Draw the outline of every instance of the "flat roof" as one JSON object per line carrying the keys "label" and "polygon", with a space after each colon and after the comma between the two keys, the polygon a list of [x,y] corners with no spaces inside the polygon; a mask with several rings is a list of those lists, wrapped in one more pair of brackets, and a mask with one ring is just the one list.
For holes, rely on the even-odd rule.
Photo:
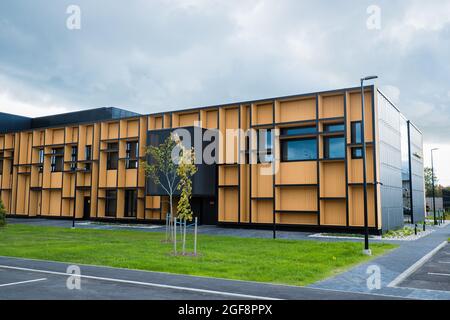
{"label": "flat roof", "polygon": [[[202,107],[192,107],[181,109],[164,111],[146,114],[142,114],[115,107],[107,107],[90,109],[34,118],[29,118],[0,112],[0,133],[27,131],[42,128],[49,128],[61,126],[67,126],[80,124],[93,123],[100,121],[104,121],[120,119],[129,119],[141,116],[159,116],[164,114],[181,113],[185,113],[223,107],[230,107],[240,105],[247,105],[257,103],[261,103],[272,100],[283,100],[307,97],[315,95],[328,95],[337,94],[343,91],[357,91],[362,88],[358,86],[356,87],[351,87],[298,94],[260,99],[226,103],[215,105],[210,105]],[[29,128],[20,128],[3,132],[2,127],[2,116],[30,119],[32,123]],[[403,115],[397,106],[381,91],[374,85],[368,85],[364,87],[365,90],[369,89],[382,95],[399,113]],[[420,130],[411,121],[410,123],[420,132]],[[75,122],[75,118],[84,118]],[[105,112],[112,113],[106,117]]]}

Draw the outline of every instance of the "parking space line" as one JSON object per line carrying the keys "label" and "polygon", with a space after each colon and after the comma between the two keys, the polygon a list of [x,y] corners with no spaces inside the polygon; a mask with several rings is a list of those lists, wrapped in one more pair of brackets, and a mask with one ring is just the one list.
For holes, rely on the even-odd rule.
{"label": "parking space line", "polygon": [[402,282],[414,272],[417,270],[429,260],[440,250],[448,244],[448,241],[444,241],[441,243],[436,247],[417,261],[407,269],[399,275],[392,281],[386,286],[388,287],[395,287]]}
{"label": "parking space line", "polygon": [[22,284],[35,282],[47,280],[47,278],[39,278],[41,279],[36,279],[24,281],[9,283],[4,284],[0,284],[0,287],[3,287],[17,285]]}
{"label": "parking space line", "polygon": [[33,272],[42,273],[65,276],[77,277],[96,280],[113,282],[146,286],[178,290],[205,293],[227,296],[242,298],[252,299],[271,300],[282,300],[278,298],[250,295],[228,292],[219,291],[186,287],[154,283],[120,279],[101,277],[85,275],[79,275],[53,271],[36,269],[17,267],[10,266],[4,265],[0,265],[0,268]]}
{"label": "parking space line", "polygon": [[438,273],[428,272],[428,275],[432,275],[445,276],[450,276],[450,274],[442,273]]}

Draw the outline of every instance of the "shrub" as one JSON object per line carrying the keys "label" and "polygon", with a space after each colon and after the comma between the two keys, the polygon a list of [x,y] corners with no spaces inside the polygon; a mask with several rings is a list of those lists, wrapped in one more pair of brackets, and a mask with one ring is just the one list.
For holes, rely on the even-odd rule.
{"label": "shrub", "polygon": [[[384,237],[382,238],[401,238],[410,236],[414,234],[414,229],[410,227],[406,226],[406,227],[396,230],[390,230],[382,236]],[[422,232],[421,231],[420,227],[419,229],[418,227],[418,233]]]}
{"label": "shrub", "polygon": [[6,226],[6,210],[1,199],[0,200],[0,227],[2,227]]}

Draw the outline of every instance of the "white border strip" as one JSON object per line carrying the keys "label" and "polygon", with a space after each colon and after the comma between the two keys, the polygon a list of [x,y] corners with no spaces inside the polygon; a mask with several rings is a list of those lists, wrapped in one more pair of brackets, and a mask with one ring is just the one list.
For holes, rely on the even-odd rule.
{"label": "white border strip", "polygon": [[218,291],[185,287],[169,285],[153,283],[119,279],[100,277],[85,275],[78,275],[61,272],[52,271],[36,269],[17,267],[10,266],[4,265],[0,265],[0,268],[17,270],[50,274],[57,275],[78,277],[82,278],[113,282],[130,284],[170,289],[187,291],[204,293],[227,296],[231,296],[241,298],[253,299],[272,300],[281,300],[281,299],[269,297],[249,295],[234,293]]}
{"label": "white border strip", "polygon": [[444,276],[450,276],[450,274],[442,273],[436,273],[430,272],[427,274],[431,275]]}
{"label": "white border strip", "polygon": [[38,279],[31,280],[16,282],[12,283],[0,284],[0,287],[4,287],[16,285],[29,283],[41,281],[47,280],[47,278],[42,278]]}
{"label": "white border strip", "polygon": [[414,272],[424,264],[435,254],[449,242],[445,241],[444,241],[420,259],[406,270],[395,278],[394,280],[389,283],[387,287],[394,287],[396,286],[403,281],[410,275]]}

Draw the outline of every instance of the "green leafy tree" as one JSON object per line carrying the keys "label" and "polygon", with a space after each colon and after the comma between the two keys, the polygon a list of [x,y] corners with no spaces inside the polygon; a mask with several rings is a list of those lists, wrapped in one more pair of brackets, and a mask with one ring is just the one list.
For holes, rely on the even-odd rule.
{"label": "green leafy tree", "polygon": [[[425,182],[426,196],[428,197],[432,197],[433,193],[433,176],[432,169],[428,167],[424,167],[424,178]],[[435,196],[438,197],[442,196],[442,186],[438,186],[438,179],[434,173]]]}
{"label": "green leafy tree", "polygon": [[168,241],[172,236],[172,227],[174,214],[173,205],[173,198],[179,181],[177,171],[177,165],[173,158],[174,149],[177,145],[174,136],[170,135],[163,143],[158,146],[148,146],[146,150],[146,155],[149,155],[151,159],[150,163],[142,162],[141,166],[145,171],[146,176],[152,179],[154,183],[161,187],[169,198],[169,203],[171,219],[167,221],[167,229],[168,227],[167,235]]}
{"label": "green leafy tree", "polygon": [[6,210],[4,206],[3,202],[0,198],[0,227],[5,227],[6,225]]}
{"label": "green leafy tree", "polygon": [[192,176],[197,172],[197,168],[194,163],[195,156],[194,149],[189,150],[182,146],[178,140],[177,144],[178,143],[181,149],[181,155],[179,163],[178,162],[177,172],[180,179],[177,189],[182,191],[181,193],[177,208],[177,217],[184,223],[182,224],[183,230],[182,253],[185,254],[186,240],[186,227],[187,221],[192,221],[193,215],[192,208],[191,210],[190,200],[192,196]]}

